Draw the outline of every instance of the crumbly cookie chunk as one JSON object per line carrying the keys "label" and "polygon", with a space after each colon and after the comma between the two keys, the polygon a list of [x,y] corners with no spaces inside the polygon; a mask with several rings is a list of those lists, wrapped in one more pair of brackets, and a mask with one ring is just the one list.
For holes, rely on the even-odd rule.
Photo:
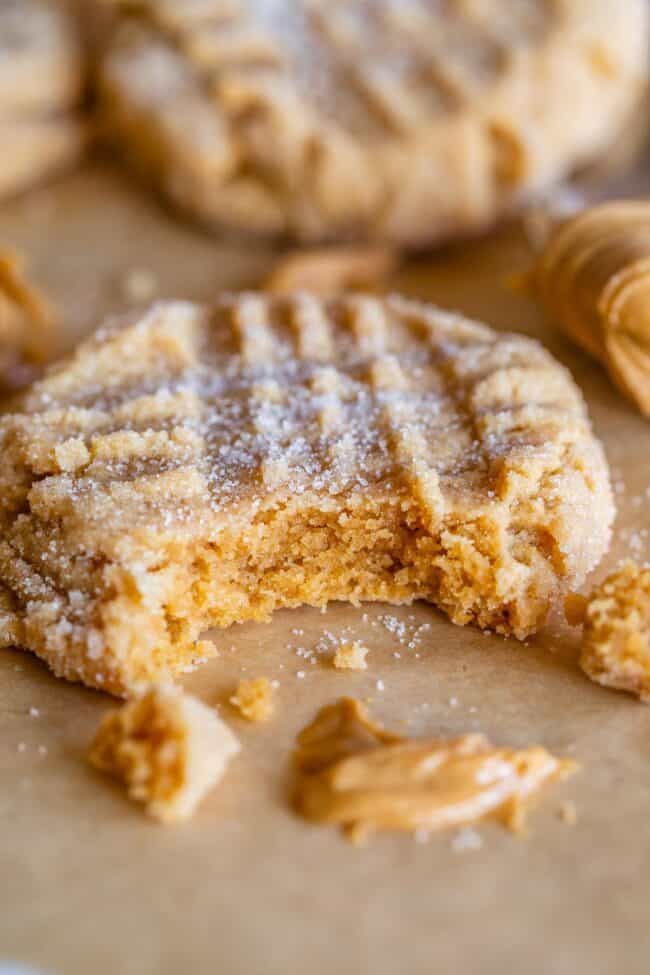
{"label": "crumbly cookie chunk", "polygon": [[357,670],[367,670],[366,658],[369,651],[359,640],[352,642],[346,642],[337,647],[333,659],[334,667],[338,669]]}
{"label": "crumbly cookie chunk", "polygon": [[606,686],[628,691],[650,702],[650,565],[641,567],[628,560],[596,587],[590,597],[586,608],[580,665],[590,678]]}
{"label": "crumbly cookie chunk", "polygon": [[606,147],[641,94],[646,74],[647,12],[644,0],[566,0],[551,4],[543,0],[457,0],[443,5],[426,0],[236,0],[189,3],[115,1],[118,22],[104,53],[99,82],[104,127],[115,146],[173,201],[208,225],[226,225],[263,234],[290,234],[303,239],[364,238],[416,245],[485,225],[528,193],[546,185]]}
{"label": "crumbly cookie chunk", "polygon": [[84,87],[84,70],[82,44],[72,19],[62,3],[48,3],[43,0],[1,0],[0,5],[0,137],[3,147],[3,163],[0,174],[0,197],[16,192],[76,159],[85,145],[86,131],[78,110]]}
{"label": "crumbly cookie chunk", "polygon": [[230,703],[234,705],[246,719],[256,723],[263,723],[271,718],[273,711],[273,691],[270,681],[265,677],[250,679],[244,679],[240,681],[235,694],[230,699]]}
{"label": "crumbly cookie chunk", "polygon": [[22,257],[12,252],[0,252],[0,396],[7,394],[34,378],[34,367],[45,362],[52,355],[56,345],[56,318],[53,308],[24,276]]}
{"label": "crumbly cookie chunk", "polygon": [[380,299],[358,295],[323,301],[308,295],[277,297],[246,293],[222,296],[211,308],[180,302],[160,303],[104,327],[22,396],[19,411],[0,420],[0,581],[8,607],[0,624],[0,639],[34,650],[58,674],[118,693],[190,664],[197,654],[195,642],[208,627],[269,618],[276,608],[325,604],[332,600],[431,601],[459,624],[473,623],[523,638],[542,623],[550,605],[594,565],[607,547],[613,508],[606,462],[589,424],[582,398],[567,372],[539,344],[521,336],[501,334],[454,314],[396,296]]}
{"label": "crumbly cookie chunk", "polygon": [[111,774],[126,785],[130,799],[144,803],[148,814],[164,823],[171,823],[188,819],[206,794],[224,775],[228,761],[239,751],[239,743],[233,734],[212,709],[173,686],[151,687],[147,692],[104,717],[89,751],[89,760],[96,767]]}
{"label": "crumbly cookie chunk", "polygon": [[522,829],[527,806],[545,784],[566,778],[578,768],[572,760],[558,759],[539,746],[518,750],[494,747],[483,734],[472,733],[448,740],[432,739],[408,740],[387,732],[370,720],[364,707],[354,699],[345,698],[323,709],[299,736],[293,762],[297,773],[294,797],[295,810],[313,822],[341,825],[355,842],[364,841],[369,833],[379,830],[433,830],[456,827],[492,818],[515,830]]}
{"label": "crumbly cookie chunk", "polygon": [[365,291],[374,290],[373,286],[385,283],[391,273],[395,271],[399,263],[399,254],[397,250],[380,245],[352,246],[339,245],[307,250],[303,249],[282,257],[264,282],[263,290],[276,294],[290,294],[303,290],[326,297],[346,291]]}

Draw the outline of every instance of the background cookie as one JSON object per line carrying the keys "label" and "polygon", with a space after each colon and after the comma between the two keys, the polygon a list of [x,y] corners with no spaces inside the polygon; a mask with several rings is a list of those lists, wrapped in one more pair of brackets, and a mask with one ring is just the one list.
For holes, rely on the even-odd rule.
{"label": "background cookie", "polygon": [[113,4],[119,16],[99,72],[104,126],[113,143],[171,199],[207,224],[303,238],[367,237],[414,245],[484,226],[530,191],[539,190],[605,148],[638,98],[646,72],[647,12],[644,0],[563,0],[557,3],[466,0],[440,5],[420,0],[274,0],[259,4],[244,0],[193,0],[189,4],[146,0]]}
{"label": "background cookie", "polygon": [[10,195],[73,160],[79,155],[85,140],[84,126],[77,112],[83,91],[85,73],[80,39],[73,21],[62,4],[40,0],[0,0],[0,137],[3,148],[3,164],[0,173],[0,197]]}

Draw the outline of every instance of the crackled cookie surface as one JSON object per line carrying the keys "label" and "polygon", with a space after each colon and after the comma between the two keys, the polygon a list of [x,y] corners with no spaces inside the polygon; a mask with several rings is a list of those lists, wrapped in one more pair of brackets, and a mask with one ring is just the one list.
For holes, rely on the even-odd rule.
{"label": "crackled cookie surface", "polygon": [[0,0],[0,138],[3,148],[3,161],[0,170],[0,197],[16,192],[76,159],[85,144],[85,130],[77,110],[82,96],[84,73],[81,42],[72,20],[62,4],[38,0]]}
{"label": "crackled cookie surface", "polygon": [[522,637],[539,627],[555,597],[582,578],[606,550],[613,507],[604,455],[591,431],[580,394],[567,373],[539,344],[520,336],[504,335],[454,314],[395,296],[382,300],[358,295],[324,302],[306,294],[275,298],[249,293],[223,296],[213,307],[161,302],[140,316],[109,324],[22,395],[20,411],[1,419],[0,446],[5,463],[0,472],[0,640],[32,649],[60,675],[121,693],[204,656],[209,643],[194,644],[206,628],[247,620],[268,620],[275,609],[337,600],[432,601],[459,624],[473,623]]}
{"label": "crackled cookie surface", "polygon": [[606,147],[637,100],[646,74],[647,9],[643,0],[530,0],[518,3],[505,0],[203,0],[180,4],[169,0],[113,0],[117,20],[99,69],[104,126],[111,139],[167,196],[207,224],[226,225],[265,234],[291,234],[306,239],[361,237],[416,244],[483,226],[527,192],[544,186]]}

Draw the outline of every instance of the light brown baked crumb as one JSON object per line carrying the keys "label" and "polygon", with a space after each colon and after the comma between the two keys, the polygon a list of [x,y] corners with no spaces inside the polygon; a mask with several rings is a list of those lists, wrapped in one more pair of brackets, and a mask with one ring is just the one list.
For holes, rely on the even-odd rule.
{"label": "light brown baked crumb", "polygon": [[251,679],[244,679],[240,681],[236,692],[230,699],[230,703],[234,705],[247,720],[257,723],[267,722],[273,714],[273,688],[268,678],[264,677]]}
{"label": "light brown baked crumb", "polygon": [[565,800],[559,804],[559,817],[563,823],[569,826],[575,826],[578,821],[578,814],[576,804],[571,800]]}
{"label": "light brown baked crumb", "polygon": [[240,750],[239,743],[231,731],[212,709],[173,685],[161,685],[150,689],[141,696],[108,713],[103,719],[89,750],[89,760],[96,767],[111,774],[126,785],[130,799],[144,803],[147,814],[162,822],[169,823],[189,819],[204,796],[223,776],[229,759]]}
{"label": "light brown baked crumb", "polygon": [[338,669],[351,670],[366,670],[367,666],[366,657],[369,651],[359,640],[352,642],[346,642],[342,644],[336,649],[333,660],[334,667]]}
{"label": "light brown baked crumb", "polygon": [[522,830],[528,806],[544,784],[566,778],[578,768],[570,759],[558,759],[539,746],[517,751],[492,745],[484,735],[474,733],[447,740],[437,739],[408,740],[387,731],[372,721],[360,701],[345,697],[333,705],[323,708],[299,736],[293,759],[297,774],[294,800],[297,811],[309,821],[342,826],[353,841],[361,842],[374,830],[426,831],[467,825],[492,817],[517,833]]}
{"label": "light brown baked crumb", "polygon": [[349,290],[368,290],[369,286],[379,285],[397,269],[399,262],[399,251],[390,247],[378,246],[332,246],[316,249],[293,252],[281,258],[263,285],[263,290],[278,294],[287,294],[304,290],[320,295],[330,295]]}
{"label": "light brown baked crumb", "polygon": [[593,590],[586,609],[580,665],[590,678],[606,686],[628,691],[637,695],[643,700],[650,701],[650,564],[642,567],[628,559]]}
{"label": "light brown baked crumb", "polygon": [[564,611],[566,622],[571,626],[581,626],[584,622],[585,614],[588,602],[587,597],[579,593],[569,592],[566,596],[564,602]]}
{"label": "light brown baked crumb", "polygon": [[158,290],[159,284],[156,274],[152,270],[144,268],[136,268],[128,271],[123,278],[121,284],[123,294],[126,299],[134,303],[145,303],[150,301],[155,297]]}

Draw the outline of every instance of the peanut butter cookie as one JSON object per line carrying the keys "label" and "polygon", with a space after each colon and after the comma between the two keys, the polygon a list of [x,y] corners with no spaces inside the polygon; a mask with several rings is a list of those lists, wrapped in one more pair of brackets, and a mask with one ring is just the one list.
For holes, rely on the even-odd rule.
{"label": "peanut butter cookie", "polygon": [[0,137],[3,147],[3,163],[0,173],[0,198],[15,193],[76,159],[85,145],[86,131],[78,110],[84,87],[84,68],[81,42],[72,20],[62,3],[48,3],[43,0],[0,0]]}
{"label": "peanut butter cookie", "polygon": [[606,462],[589,424],[581,396],[568,374],[539,344],[521,336],[503,334],[434,307],[400,298],[352,296],[323,302],[309,295],[272,297],[249,293],[222,296],[212,308],[169,301],[105,326],[22,395],[19,411],[0,419],[0,529],[0,642],[18,644],[39,654],[57,674],[120,694],[205,656],[206,644],[194,646],[204,629],[246,620],[267,620],[279,607],[323,606],[331,600],[431,601],[458,624],[474,623],[523,638],[542,624],[551,603],[595,565],[607,547],[613,508]]}
{"label": "peanut butter cookie", "polygon": [[290,235],[305,240],[360,238],[415,245],[483,227],[531,192],[546,186],[608,145],[637,101],[646,75],[647,12],[644,0],[528,0],[455,0],[445,4],[424,0],[202,0],[181,4],[167,0],[115,0],[116,22],[101,63],[99,83],[105,130],[113,142],[169,199],[211,227],[224,225],[258,233]]}

